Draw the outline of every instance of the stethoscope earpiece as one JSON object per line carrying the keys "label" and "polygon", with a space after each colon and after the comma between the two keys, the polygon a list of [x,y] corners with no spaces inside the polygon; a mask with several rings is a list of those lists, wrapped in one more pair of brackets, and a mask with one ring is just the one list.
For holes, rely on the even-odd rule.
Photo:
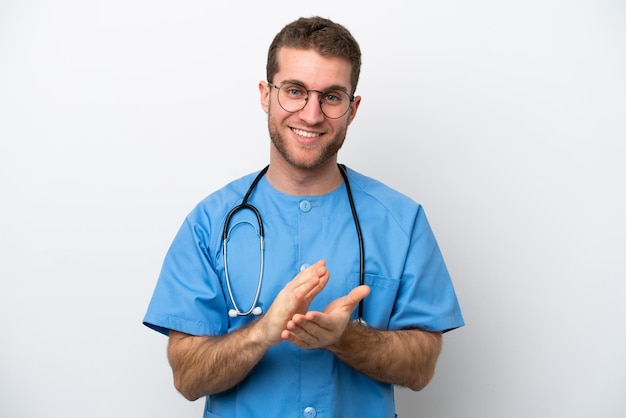
{"label": "stethoscope earpiece", "polygon": [[252,311],[252,314],[256,316],[258,316],[262,314],[263,312],[262,308],[260,306],[256,306]]}
{"label": "stethoscope earpiece", "polygon": [[237,317],[238,315],[237,311],[234,309],[230,309],[228,312],[228,316],[232,318]]}

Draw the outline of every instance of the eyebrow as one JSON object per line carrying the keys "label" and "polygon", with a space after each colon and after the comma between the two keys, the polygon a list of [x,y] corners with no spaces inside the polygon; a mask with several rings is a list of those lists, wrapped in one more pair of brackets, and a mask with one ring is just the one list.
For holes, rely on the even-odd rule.
{"label": "eyebrow", "polygon": [[[331,91],[334,90],[340,90],[344,92],[349,95],[351,95],[350,94],[347,88],[343,86],[339,85],[332,85],[328,87],[319,91],[325,92]],[[299,80],[295,79],[287,79],[289,80],[284,80],[280,83],[277,85],[281,86],[285,84],[296,84],[308,89],[308,88],[305,83]],[[319,90],[315,89],[310,89],[308,90],[313,90],[317,91]]]}

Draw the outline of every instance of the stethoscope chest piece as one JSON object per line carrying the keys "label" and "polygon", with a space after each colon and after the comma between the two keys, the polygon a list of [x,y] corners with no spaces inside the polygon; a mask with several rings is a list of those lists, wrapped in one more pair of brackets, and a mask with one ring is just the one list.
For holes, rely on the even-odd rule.
{"label": "stethoscope chest piece", "polygon": [[232,318],[234,318],[240,316],[246,316],[250,314],[257,316],[260,316],[263,312],[262,308],[260,306],[256,306],[248,313],[239,311],[236,309],[230,309],[228,312],[228,316]]}

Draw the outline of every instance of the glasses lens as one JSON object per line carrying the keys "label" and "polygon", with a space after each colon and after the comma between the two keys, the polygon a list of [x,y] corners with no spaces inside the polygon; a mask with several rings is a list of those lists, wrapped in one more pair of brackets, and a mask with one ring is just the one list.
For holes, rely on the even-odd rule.
{"label": "glasses lens", "polygon": [[339,118],[346,113],[350,105],[350,98],[348,94],[340,89],[335,91],[327,91],[320,95],[321,107],[323,113],[330,118]]}
{"label": "glasses lens", "polygon": [[295,84],[284,84],[278,88],[278,99],[279,103],[284,110],[288,112],[297,112],[301,110],[306,106],[310,92],[318,95],[318,101],[325,116],[334,119],[342,117],[348,110],[351,102],[350,97],[345,91],[339,90],[331,90],[323,92],[313,91],[307,91],[303,86]]}
{"label": "glasses lens", "polygon": [[284,84],[278,88],[278,101],[285,111],[290,112],[297,112],[306,106],[308,93],[306,89],[302,86],[294,84]]}

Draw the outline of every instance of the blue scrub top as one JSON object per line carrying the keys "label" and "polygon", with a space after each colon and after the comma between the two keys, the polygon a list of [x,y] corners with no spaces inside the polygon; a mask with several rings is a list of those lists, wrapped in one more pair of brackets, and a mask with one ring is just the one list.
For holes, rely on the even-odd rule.
{"label": "blue scrub top", "polygon": [[[348,169],[348,175],[362,231],[365,254],[365,282],[372,290],[364,302],[364,319],[370,326],[392,330],[410,328],[444,332],[464,325],[459,305],[445,264],[422,207],[409,198],[370,178]],[[245,380],[231,390],[207,398],[204,417],[246,417],[269,416],[294,417],[395,417],[393,385],[377,382],[353,370],[326,350],[305,350],[284,342],[271,349]],[[345,185],[322,196],[292,196],[277,191],[263,177],[248,200],[261,212],[265,236],[265,259],[263,281],[258,305],[267,310],[278,293],[300,270],[324,258],[330,273],[329,283],[313,302],[309,310],[321,310],[331,301],[346,294],[359,284],[359,245]],[[153,296],[144,319],[145,325],[167,335],[169,328],[193,335],[216,336],[226,334],[254,320],[254,316],[230,318],[226,313],[233,308],[227,291],[222,250],[223,225],[227,213],[242,200],[256,172],[235,181],[201,201],[186,218],[167,253]],[[251,307],[259,279],[260,253],[256,216],[248,209],[232,217],[227,251],[228,271],[235,300],[240,310],[246,311]]]}

